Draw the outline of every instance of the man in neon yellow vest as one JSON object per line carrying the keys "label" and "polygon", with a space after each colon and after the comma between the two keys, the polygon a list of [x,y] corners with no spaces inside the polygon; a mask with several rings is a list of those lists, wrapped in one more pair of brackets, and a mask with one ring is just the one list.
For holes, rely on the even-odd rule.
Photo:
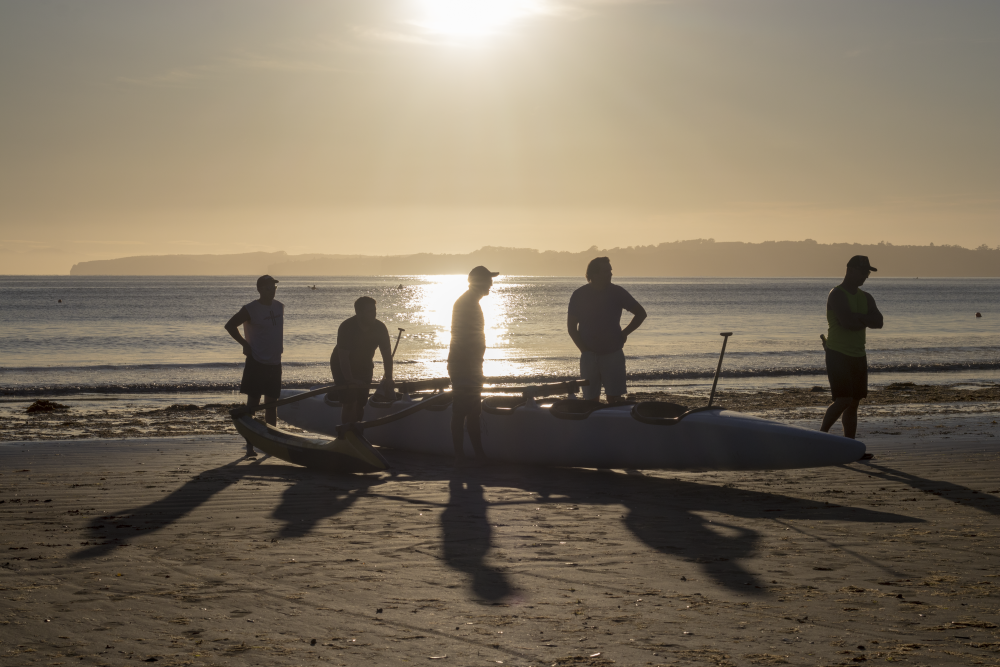
{"label": "man in neon yellow vest", "polygon": [[842,283],[829,292],[827,303],[828,336],[824,343],[828,376],[834,401],[825,414],[821,428],[826,433],[840,417],[845,437],[855,438],[857,429],[857,414],[860,401],[868,395],[868,371],[865,345],[867,328],[883,329],[883,318],[872,296],[860,289],[872,272],[878,270],[871,266],[868,257],[859,255],[851,258],[848,263],[845,277]]}

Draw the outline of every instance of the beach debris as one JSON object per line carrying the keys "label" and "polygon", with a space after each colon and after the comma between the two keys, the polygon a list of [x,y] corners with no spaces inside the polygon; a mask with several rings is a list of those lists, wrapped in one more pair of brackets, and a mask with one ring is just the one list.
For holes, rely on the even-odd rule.
{"label": "beach debris", "polygon": [[311,646],[315,646],[317,644],[317,640],[314,638],[315,639],[311,639],[310,644]]}
{"label": "beach debris", "polygon": [[983,315],[979,312],[976,312],[975,317],[977,318],[981,318],[982,316]]}
{"label": "beach debris", "polygon": [[681,576],[680,579],[682,581],[687,581],[687,580],[686,576]]}
{"label": "beach debris", "polygon": [[26,413],[46,413],[69,410],[68,406],[51,401],[40,399],[31,404],[26,410]]}
{"label": "beach debris", "polygon": [[383,613],[383,609],[381,608],[377,608],[375,613],[377,614],[381,614]]}
{"label": "beach debris", "polygon": [[447,658],[447,655],[442,655],[438,656],[430,656],[429,659],[443,659]]}
{"label": "beach debris", "polygon": [[821,386],[813,386],[810,390],[811,393],[814,393],[825,392],[829,390],[825,387]]}

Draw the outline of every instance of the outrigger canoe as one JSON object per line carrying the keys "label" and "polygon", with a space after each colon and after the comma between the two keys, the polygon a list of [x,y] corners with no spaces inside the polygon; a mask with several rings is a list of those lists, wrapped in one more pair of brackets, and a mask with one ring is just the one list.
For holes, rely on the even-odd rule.
{"label": "outrigger canoe", "polygon": [[[492,460],[520,464],[569,467],[687,471],[738,471],[805,468],[844,464],[859,460],[866,451],[865,444],[848,438],[749,416],[719,407],[690,408],[673,403],[645,402],[615,406],[574,398],[577,381],[554,386],[567,387],[570,397],[561,399],[540,399],[544,391],[525,391],[522,396],[487,397],[483,402],[482,427],[484,453]],[[450,432],[451,408],[448,393],[404,394],[390,401],[371,401],[365,411],[366,420],[385,423],[364,428],[364,439],[378,446],[418,453],[449,456],[454,454]],[[338,434],[341,404],[329,396],[320,394],[278,407],[280,419],[312,433]],[[413,414],[395,421],[381,419],[405,410]],[[283,390],[282,399],[293,398],[302,391]],[[424,401],[434,402],[421,411],[418,407]],[[472,456],[471,445],[466,441],[466,455]]]}

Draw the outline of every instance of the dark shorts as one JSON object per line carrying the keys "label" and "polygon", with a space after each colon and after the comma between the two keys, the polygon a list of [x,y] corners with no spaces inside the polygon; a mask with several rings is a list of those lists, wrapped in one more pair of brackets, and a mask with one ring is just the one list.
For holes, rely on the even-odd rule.
{"label": "dark shorts", "polygon": [[453,390],[453,402],[452,406],[453,414],[457,416],[476,417],[482,414],[482,402],[481,391],[477,391],[468,389]]}
{"label": "dark shorts", "polygon": [[867,357],[852,357],[833,350],[827,349],[826,354],[826,362],[829,381],[833,398],[851,398],[860,400],[866,398],[868,394],[868,380]]}
{"label": "dark shorts", "polygon": [[263,364],[248,356],[246,361],[240,386],[240,392],[249,396],[260,396],[279,397],[281,389],[281,365]]}
{"label": "dark shorts", "polygon": [[358,372],[357,368],[352,368],[352,374],[357,381],[361,383],[362,387],[352,389],[348,385],[347,379],[343,375],[339,365],[331,355],[330,365],[335,387],[326,394],[330,399],[344,403],[359,403],[362,407],[366,405],[369,399],[370,386],[373,378],[374,370]]}
{"label": "dark shorts", "polygon": [[453,393],[453,404],[452,409],[454,415],[477,416],[482,413],[482,388],[484,380],[481,360],[463,360],[448,362],[448,370],[452,385]]}

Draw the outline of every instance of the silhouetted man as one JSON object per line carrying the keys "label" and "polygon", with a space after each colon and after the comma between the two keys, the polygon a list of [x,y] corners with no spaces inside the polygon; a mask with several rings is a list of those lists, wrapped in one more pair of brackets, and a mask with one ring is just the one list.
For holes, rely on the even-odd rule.
{"label": "silhouetted man", "polygon": [[[868,396],[868,376],[866,350],[866,328],[882,329],[884,322],[873,297],[860,289],[872,271],[878,270],[871,266],[868,257],[859,255],[851,258],[848,263],[845,277],[842,283],[830,291],[827,301],[826,311],[829,328],[825,342],[826,364],[833,400],[824,417],[821,428],[826,433],[841,416],[844,436],[855,439],[857,427],[857,414],[860,401]],[[864,458],[872,458],[867,453]]]}
{"label": "silhouetted man", "polygon": [[448,369],[453,391],[452,418],[451,427],[456,463],[464,460],[464,432],[467,428],[477,459],[486,458],[483,451],[480,424],[482,387],[484,383],[483,364],[486,347],[484,318],[480,300],[489,293],[498,272],[492,272],[482,266],[477,266],[468,275],[469,289],[454,303],[448,361]]}
{"label": "silhouetted man", "polygon": [[[258,299],[244,306],[226,323],[225,328],[234,339],[242,345],[246,360],[239,392],[247,394],[247,407],[252,408],[259,406],[262,394],[268,404],[279,399],[281,382],[281,357],[283,350],[283,323],[284,305],[275,299],[277,280],[269,275],[264,275],[257,279],[256,288],[260,295]],[[277,411],[274,407],[265,409],[265,422],[276,426]],[[247,456],[255,456],[254,449],[247,441]],[[245,337],[239,331],[239,325],[243,326]]]}
{"label": "silhouetted man", "polygon": [[[639,327],[647,316],[646,311],[625,289],[612,283],[612,267],[608,257],[597,257],[590,262],[586,271],[588,284],[576,290],[570,299],[567,320],[569,335],[581,352],[580,367],[581,376],[590,382],[583,390],[584,399],[599,400],[602,384],[609,403],[621,402],[626,394],[626,368],[623,348],[629,335]],[[628,310],[634,316],[625,329],[621,328],[622,310]]]}
{"label": "silhouetted man", "polygon": [[373,360],[376,348],[381,352],[384,371],[381,390],[391,396],[394,391],[392,354],[389,334],[385,324],[377,319],[377,303],[372,297],[362,296],[354,302],[355,315],[342,323],[338,329],[337,340],[330,361],[335,387],[333,394],[342,402],[341,423],[348,424],[362,420],[365,406],[369,398],[369,391],[374,372]]}

